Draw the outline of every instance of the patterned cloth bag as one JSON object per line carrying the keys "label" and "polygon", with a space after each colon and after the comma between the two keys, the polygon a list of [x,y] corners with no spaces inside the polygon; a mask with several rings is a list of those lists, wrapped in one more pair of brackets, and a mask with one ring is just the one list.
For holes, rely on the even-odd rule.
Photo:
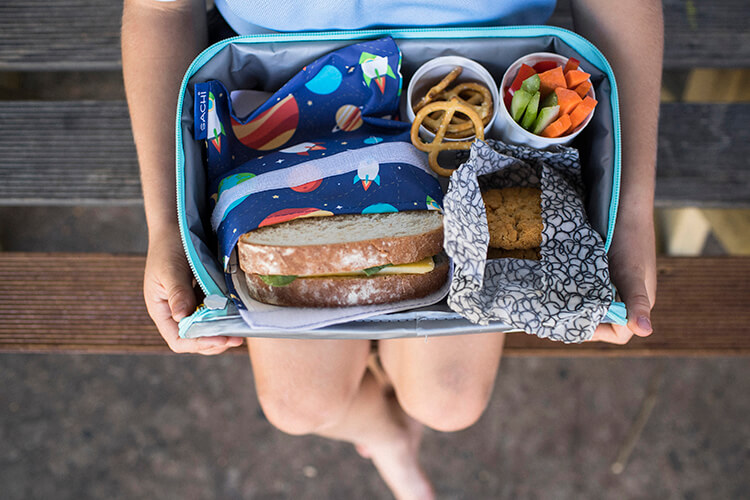
{"label": "patterned cloth bag", "polygon": [[211,224],[218,237],[219,250],[225,272],[230,269],[230,258],[238,239],[243,233],[265,226],[303,217],[441,209],[442,191],[423,154],[410,145],[409,124],[396,120],[402,86],[400,50],[392,38],[387,37],[348,46],[330,53],[308,64],[259,107],[245,117],[237,116],[226,88],[219,80],[195,84],[194,139],[205,142],[208,194],[213,201]]}
{"label": "patterned cloth bag", "polygon": [[[561,147],[551,151],[543,151],[521,146],[510,146],[498,141],[476,142],[472,147],[468,161],[452,174],[444,202],[446,251],[453,260],[455,270],[447,303],[452,309],[474,323],[484,324],[496,320],[537,336],[571,343],[589,340],[614,299],[603,238],[588,223],[583,200],[584,192],[577,149]],[[481,192],[487,189],[513,186],[541,188],[542,219],[544,224],[539,260],[503,259],[486,260],[489,238],[487,218]]]}

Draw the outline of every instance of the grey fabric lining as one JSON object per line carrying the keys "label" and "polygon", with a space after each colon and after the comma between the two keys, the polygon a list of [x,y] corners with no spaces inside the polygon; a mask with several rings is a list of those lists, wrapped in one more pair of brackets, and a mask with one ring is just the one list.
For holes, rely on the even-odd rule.
{"label": "grey fabric lining", "polygon": [[[201,144],[192,138],[193,106],[193,83],[215,79],[220,80],[229,91],[244,89],[275,91],[280,87],[306,64],[329,52],[353,43],[350,39],[334,41],[292,42],[275,42],[244,44],[240,41],[228,45],[196,72],[189,81],[184,98],[181,118],[185,159],[185,178],[192,180],[185,185],[186,212],[191,239],[206,269],[219,287],[226,291],[223,274],[215,253],[215,241],[210,228]],[[499,85],[506,68],[519,57],[532,52],[548,51],[582,59],[569,46],[553,36],[526,38],[485,38],[395,39],[403,54],[402,73],[404,80],[404,94],[411,76],[422,63],[439,56],[458,55],[470,58],[485,66]],[[612,110],[609,100],[611,88],[605,74],[582,60],[582,69],[590,73],[599,103],[591,123],[571,145],[580,149],[587,194],[586,206],[589,219],[594,229],[606,238],[609,216],[613,179],[614,137],[612,122]]]}

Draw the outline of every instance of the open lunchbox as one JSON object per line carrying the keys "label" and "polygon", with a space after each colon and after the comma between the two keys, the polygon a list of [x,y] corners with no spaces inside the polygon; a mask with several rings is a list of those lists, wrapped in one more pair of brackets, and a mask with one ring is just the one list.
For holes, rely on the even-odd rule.
{"label": "open lunchbox", "polygon": [[[457,334],[515,330],[510,325],[495,321],[485,325],[472,323],[450,309],[444,301],[431,306],[374,316],[315,329],[252,328],[243,320],[234,304],[223,271],[237,272],[237,266],[224,266],[216,252],[216,238],[211,229],[205,158],[200,142],[193,140],[195,103],[194,84],[213,80],[220,80],[228,90],[255,90],[271,92],[279,89],[305,65],[326,54],[359,41],[391,36],[396,41],[403,57],[401,67],[404,89],[417,68],[436,57],[454,55],[470,58],[487,68],[498,84],[509,65],[523,55],[534,52],[552,52],[579,59],[591,78],[600,104],[591,122],[572,145],[580,150],[583,179],[586,186],[585,206],[589,221],[608,249],[614,230],[619,192],[621,153],[618,99],[614,76],[605,58],[590,42],[567,30],[543,25],[494,28],[445,28],[253,35],[230,38],[208,48],[193,61],[183,80],[179,96],[176,125],[176,166],[178,218],[187,259],[206,298],[196,312],[180,322],[180,335],[185,338],[219,335],[296,338],[363,338],[370,339]],[[621,303],[612,302],[604,321],[624,323],[626,311]]]}

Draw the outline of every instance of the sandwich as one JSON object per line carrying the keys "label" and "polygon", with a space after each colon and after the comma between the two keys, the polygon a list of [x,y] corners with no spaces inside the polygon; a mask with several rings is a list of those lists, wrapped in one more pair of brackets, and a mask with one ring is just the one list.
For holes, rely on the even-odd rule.
{"label": "sandwich", "polygon": [[257,229],[242,235],[238,243],[239,264],[244,273],[249,294],[253,299],[273,305],[303,307],[343,307],[390,303],[424,297],[438,290],[448,280],[449,260],[442,251],[443,237],[442,213],[429,210],[373,214],[358,214],[303,218]]}

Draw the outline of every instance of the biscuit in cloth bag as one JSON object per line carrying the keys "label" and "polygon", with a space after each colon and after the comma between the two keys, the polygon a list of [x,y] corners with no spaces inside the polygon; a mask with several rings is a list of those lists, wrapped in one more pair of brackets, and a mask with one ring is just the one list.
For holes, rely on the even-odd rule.
{"label": "biscuit in cloth bag", "polygon": [[[583,201],[584,191],[578,152],[575,148],[559,147],[551,151],[542,151],[522,146],[510,146],[498,141],[477,142],[472,147],[468,160],[453,173],[444,201],[445,250],[453,260],[454,268],[448,303],[452,309],[474,323],[486,324],[492,321],[501,321],[515,328],[540,337],[572,343],[589,340],[607,312],[613,298],[604,241],[588,222]],[[489,241],[488,225],[481,191],[512,186],[541,188],[541,212],[544,226],[539,260],[529,260],[506,258],[490,260],[486,258]]]}

